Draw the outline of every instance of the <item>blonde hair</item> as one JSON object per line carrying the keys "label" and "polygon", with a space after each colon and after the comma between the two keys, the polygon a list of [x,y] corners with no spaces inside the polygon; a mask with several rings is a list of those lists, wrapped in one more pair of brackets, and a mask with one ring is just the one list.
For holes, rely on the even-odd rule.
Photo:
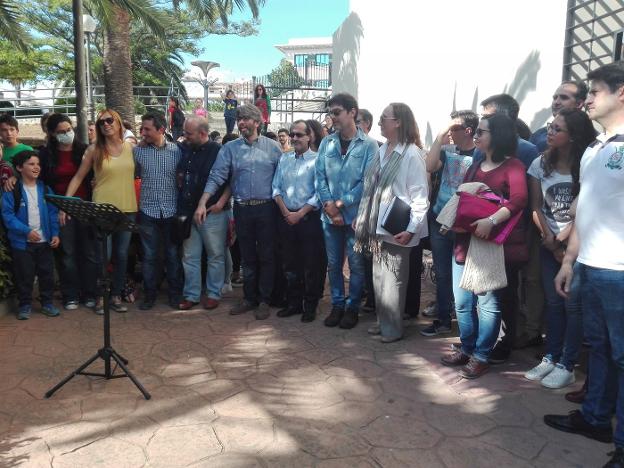
{"label": "blonde hair", "polygon": [[117,122],[119,130],[118,133],[119,133],[118,137],[120,141],[123,141],[123,137],[125,129],[120,115],[115,110],[109,109],[105,109],[99,113],[95,122],[96,132],[96,140],[94,144],[94,153],[93,158],[95,167],[99,170],[102,166],[104,160],[110,158],[110,155],[107,150],[106,145],[106,138],[102,131],[99,121],[103,114],[109,113],[113,119]]}

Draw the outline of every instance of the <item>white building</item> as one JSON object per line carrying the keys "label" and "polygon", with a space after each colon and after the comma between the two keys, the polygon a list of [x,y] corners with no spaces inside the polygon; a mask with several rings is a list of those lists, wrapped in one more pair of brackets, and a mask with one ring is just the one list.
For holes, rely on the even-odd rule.
{"label": "white building", "polygon": [[[396,101],[407,103],[414,111],[424,142],[428,144],[447,121],[452,110],[469,109],[480,111],[479,102],[491,95],[506,92],[515,97],[521,105],[520,116],[532,129],[540,128],[550,116],[551,95],[564,76],[564,45],[568,64],[578,56],[570,52],[581,39],[574,29],[583,30],[588,39],[583,45],[586,50],[591,42],[602,43],[617,32],[596,30],[587,17],[592,11],[592,1],[569,0],[527,0],[520,2],[485,0],[466,2],[459,0],[440,0],[436,2],[386,0],[381,9],[378,2],[350,0],[350,14],[334,34],[332,82],[334,93],[344,91],[356,96],[361,107],[369,109],[376,119],[388,103]],[[603,0],[600,4],[612,4],[612,14],[602,14],[599,24],[610,18],[615,20],[622,9],[622,0]],[[589,69],[606,62],[598,60],[582,61],[579,57],[578,62]],[[378,127],[374,125],[373,136],[379,137]],[[573,79],[579,79],[578,74],[568,73]]]}

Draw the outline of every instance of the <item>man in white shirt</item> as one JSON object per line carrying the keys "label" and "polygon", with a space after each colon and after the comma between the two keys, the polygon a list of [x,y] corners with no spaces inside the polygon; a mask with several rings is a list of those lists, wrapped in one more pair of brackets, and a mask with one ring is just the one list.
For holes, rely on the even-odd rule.
{"label": "man in white shirt", "polygon": [[[624,300],[624,185],[624,62],[615,62],[588,73],[591,84],[586,104],[589,117],[603,126],[605,131],[585,152],[581,161],[580,176],[581,189],[578,198],[575,225],[561,269],[555,280],[558,292],[564,296],[569,292],[572,279],[579,280],[583,299],[584,333],[590,344],[588,391],[581,409],[564,416],[544,415],[544,422],[555,429],[578,434],[604,442],[614,442],[616,449],[606,467],[624,467]],[[612,431],[611,424],[614,408],[616,415],[616,431]]]}

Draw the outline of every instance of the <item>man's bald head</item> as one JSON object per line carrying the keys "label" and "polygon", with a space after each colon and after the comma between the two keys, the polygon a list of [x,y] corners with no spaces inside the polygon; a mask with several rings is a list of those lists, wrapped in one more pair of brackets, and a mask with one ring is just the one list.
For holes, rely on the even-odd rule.
{"label": "man's bald head", "polygon": [[192,146],[199,146],[209,141],[209,125],[207,119],[200,116],[193,115],[186,118],[184,125],[184,135],[187,142]]}

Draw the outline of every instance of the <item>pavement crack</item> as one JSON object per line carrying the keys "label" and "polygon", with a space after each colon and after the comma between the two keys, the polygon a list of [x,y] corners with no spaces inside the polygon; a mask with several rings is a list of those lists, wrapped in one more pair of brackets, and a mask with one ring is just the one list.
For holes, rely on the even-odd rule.
{"label": "pavement crack", "polygon": [[81,449],[91,445],[94,443],[100,441],[98,440],[102,440],[102,438],[98,438],[94,440],[79,446],[69,451],[61,453],[61,456],[69,454],[74,453]]}

